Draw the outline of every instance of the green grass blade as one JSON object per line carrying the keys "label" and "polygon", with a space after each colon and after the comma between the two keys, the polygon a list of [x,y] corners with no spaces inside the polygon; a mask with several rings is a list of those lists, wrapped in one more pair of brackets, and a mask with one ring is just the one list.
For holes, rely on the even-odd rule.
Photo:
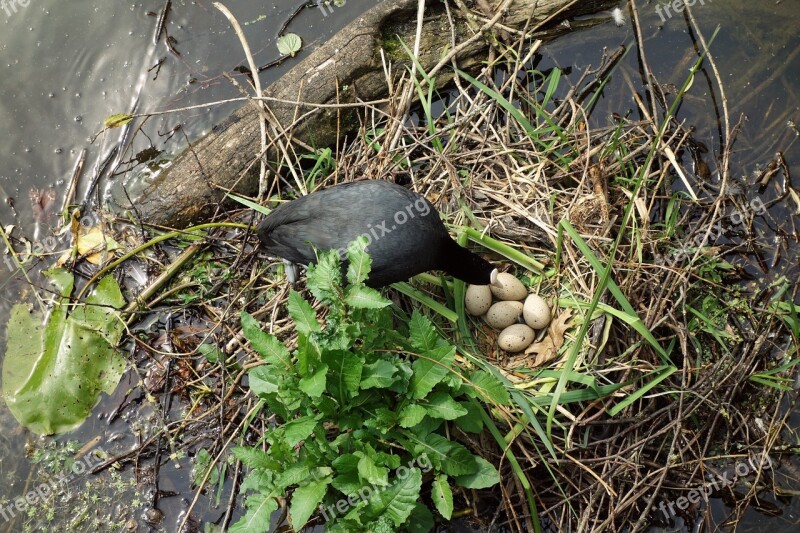
{"label": "green grass blade", "polygon": [[226,193],[226,196],[240,203],[265,215],[269,214],[271,211],[270,209],[246,198],[230,193]]}
{"label": "green grass blade", "polygon": [[478,408],[484,423],[495,440],[503,451],[520,483],[525,493],[535,533],[541,533],[541,526],[531,485],[524,469],[520,466],[519,462],[511,450],[508,443],[502,435],[496,426],[493,419],[487,414],[483,406],[474,399],[470,399],[474,406]]}
{"label": "green grass blade", "polygon": [[[569,160],[559,153],[554,148],[554,142],[550,144],[544,142],[539,139],[540,133],[524,115],[521,110],[496,91],[463,71],[457,70],[458,73],[476,87],[498,103],[502,107],[522,126],[529,138],[542,148],[547,153],[551,153],[556,156],[562,166],[569,167]],[[541,111],[537,105],[532,104],[538,115]],[[556,133],[564,134],[559,128]]]}
{"label": "green grass blade", "polygon": [[609,415],[614,416],[626,408],[632,403],[637,400],[654,387],[672,374],[677,371],[677,367],[669,365],[671,366],[662,367],[646,375],[649,376],[656,374],[655,378],[629,395],[623,400],[608,410]]}
{"label": "green grass blade", "polygon": [[505,257],[523,268],[534,272],[541,275],[545,274],[545,265],[521,252],[472,228],[463,228],[463,232],[473,241],[480,244],[486,248],[495,252]]}
{"label": "green grass blade", "polygon": [[446,307],[437,301],[411,286],[406,282],[399,282],[391,285],[394,289],[436,312],[454,323],[458,322],[458,314],[454,311]]}
{"label": "green grass blade", "polygon": [[[647,327],[645,325],[619,287],[613,279],[609,277],[607,285],[608,289],[628,316],[625,321],[639,333],[654,348],[665,363],[669,363],[669,358],[667,353]],[[587,244],[578,233],[565,218],[559,223],[570,237],[598,274],[602,276],[604,268]]]}

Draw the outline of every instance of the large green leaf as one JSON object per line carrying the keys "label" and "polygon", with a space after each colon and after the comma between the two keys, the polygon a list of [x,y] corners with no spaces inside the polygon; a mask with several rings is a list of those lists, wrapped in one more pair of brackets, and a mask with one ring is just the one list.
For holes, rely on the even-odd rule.
{"label": "large green leaf", "polygon": [[504,385],[493,375],[483,370],[476,370],[470,376],[468,380],[469,385],[465,390],[466,394],[473,398],[478,398],[485,403],[492,402],[499,405],[507,405],[510,401],[510,397],[508,392]]}
{"label": "large green leaf", "polygon": [[346,298],[346,303],[351,307],[355,309],[380,309],[391,304],[389,300],[385,298],[376,290],[369,287],[353,285],[347,289]]}
{"label": "large green leaf", "polygon": [[338,350],[332,350],[323,354],[323,361],[329,368],[327,376],[327,382],[328,390],[338,401],[343,403],[358,392],[362,374],[363,366],[363,360],[357,355],[351,352]]}
{"label": "large green leaf", "polygon": [[440,338],[430,320],[418,312],[418,310],[414,309],[409,325],[409,336],[411,343],[414,348],[423,352],[431,350],[436,347]]}
{"label": "large green leaf", "polygon": [[347,254],[348,260],[348,266],[346,275],[348,283],[352,285],[361,284],[366,280],[371,269],[372,263],[370,256],[366,253],[367,239],[362,234],[348,246]]}
{"label": "large green leaf", "polygon": [[433,516],[431,512],[426,505],[418,502],[412,511],[406,525],[410,533],[428,533],[434,528],[435,524]]}
{"label": "large green leaf", "polygon": [[411,468],[406,471],[407,475],[398,479],[395,483],[386,489],[377,491],[370,499],[364,514],[369,517],[377,517],[385,514],[397,527],[403,524],[412,512],[419,498],[422,477],[419,469]]}
{"label": "large green leaf", "polygon": [[[385,486],[389,484],[388,479],[388,469],[377,465],[374,460],[373,457],[367,454],[362,454],[358,463],[358,469],[359,477],[364,481],[374,486]],[[362,452],[357,452],[357,455]]]}
{"label": "large green leaf", "polygon": [[474,473],[462,475],[457,478],[457,482],[460,486],[471,489],[483,489],[488,488],[500,482],[499,474],[496,468],[490,463],[481,457],[476,456],[475,461],[478,466],[478,470]]}
{"label": "large green leaf", "polygon": [[298,292],[291,290],[288,301],[288,311],[295,323],[296,330],[303,335],[309,335],[313,333],[317,333],[321,331],[321,327],[316,318],[316,315],[313,309],[302,297]]}
{"label": "large green leaf", "polygon": [[312,481],[305,485],[297,488],[294,492],[291,499],[290,513],[292,524],[294,531],[299,531],[306,523],[321,502],[327,491],[332,478],[328,477],[320,481]]}
{"label": "large green leaf", "polygon": [[275,498],[272,494],[257,493],[248,496],[245,504],[247,509],[247,513],[227,530],[231,533],[262,533],[269,530],[272,513],[278,509],[278,504]]}
{"label": "large green leaf", "polygon": [[439,512],[446,520],[450,520],[453,510],[453,495],[446,475],[442,475],[440,474],[435,477],[432,483],[431,496],[436,507]]}
{"label": "large green leaf", "polygon": [[378,388],[387,388],[393,384],[398,378],[393,377],[398,370],[396,366],[389,361],[383,359],[379,359],[373,363],[364,366],[362,374],[362,380],[360,385],[361,389]]}
{"label": "large green leaf", "polygon": [[338,300],[341,289],[341,274],[340,263],[335,253],[326,253],[319,256],[319,261],[315,264],[309,265],[307,272],[307,287],[315,297],[321,302],[328,305]]}
{"label": "large green leaf", "polygon": [[300,380],[298,384],[298,388],[310,397],[314,398],[318,398],[325,392],[326,380],[328,369],[327,365],[322,365],[316,372]]}
{"label": "large green leaf", "polygon": [[45,272],[59,293],[46,320],[42,313],[25,304],[14,305],[7,327],[7,351],[3,364],[3,396],[11,411],[21,424],[37,434],[50,434],[68,431],[78,426],[89,414],[98,401],[100,392],[113,393],[126,366],[126,360],[119,355],[116,347],[124,330],[124,325],[117,311],[125,302],[118,285],[112,275],[103,278],[85,301],[71,306],[69,300],[74,281],[70,273],[60,268]]}
{"label": "large green leaf", "polygon": [[434,418],[439,418],[447,420],[454,420],[468,413],[467,409],[454,400],[450,394],[443,392],[434,392],[428,397],[427,414]]}
{"label": "large green leaf", "polygon": [[271,334],[267,333],[262,330],[258,321],[247,312],[241,312],[241,319],[244,336],[249,340],[254,350],[258,352],[267,362],[284,370],[292,371],[294,369],[289,352],[283,344]]}
{"label": "large green leaf", "polygon": [[398,422],[401,427],[408,428],[415,426],[420,423],[428,411],[423,406],[416,404],[408,404],[400,412]]}
{"label": "large green leaf", "polygon": [[298,418],[286,423],[284,426],[286,441],[293,447],[310,436],[316,425],[317,421],[316,417],[308,416]]}
{"label": "large green leaf", "polygon": [[413,374],[411,382],[411,398],[418,399],[426,397],[436,384],[438,384],[451,370],[451,366],[455,356],[455,346],[449,346],[445,345],[430,350],[425,353],[419,355],[413,364]]}

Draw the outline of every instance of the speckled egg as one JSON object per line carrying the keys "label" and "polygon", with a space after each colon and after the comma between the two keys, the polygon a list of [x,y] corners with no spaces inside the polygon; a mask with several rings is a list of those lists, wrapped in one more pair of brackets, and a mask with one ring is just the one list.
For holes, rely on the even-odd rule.
{"label": "speckled egg", "polygon": [[529,294],[525,301],[523,308],[523,317],[527,325],[534,329],[542,329],[548,326],[551,320],[551,311],[546,301],[537,294]]}
{"label": "speckled egg", "polygon": [[496,298],[506,301],[520,301],[524,299],[528,293],[526,288],[514,275],[507,273],[498,273],[496,285],[491,285],[490,289]]}
{"label": "speckled egg", "polygon": [[519,352],[531,345],[535,337],[535,331],[526,324],[513,324],[504,329],[498,336],[498,344],[500,348],[507,352],[514,353]]}
{"label": "speckled egg", "polygon": [[523,311],[523,303],[518,301],[502,301],[494,304],[490,307],[484,318],[487,324],[496,329],[501,330],[515,323]]}
{"label": "speckled egg", "polygon": [[465,295],[465,306],[466,310],[470,315],[479,316],[487,312],[492,304],[492,293],[489,285],[469,285],[466,290]]}

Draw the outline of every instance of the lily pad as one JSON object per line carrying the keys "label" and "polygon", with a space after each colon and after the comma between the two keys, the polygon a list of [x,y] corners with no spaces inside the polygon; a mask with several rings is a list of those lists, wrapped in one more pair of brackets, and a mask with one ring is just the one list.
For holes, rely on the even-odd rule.
{"label": "lily pad", "polygon": [[68,431],[80,425],[97,403],[101,392],[111,393],[116,387],[126,367],[126,362],[116,348],[124,330],[124,324],[117,311],[125,302],[116,280],[111,275],[103,278],[85,301],[71,306],[69,298],[74,285],[73,275],[61,268],[45,272],[57,289],[58,295],[47,318],[28,304],[18,304],[13,307],[7,327],[7,349],[2,371],[3,397],[12,413],[23,426],[38,434],[50,434]]}
{"label": "lily pad", "polygon": [[292,33],[287,33],[278,38],[277,43],[278,50],[281,54],[293,56],[299,51],[302,46],[302,40],[299,35]]}

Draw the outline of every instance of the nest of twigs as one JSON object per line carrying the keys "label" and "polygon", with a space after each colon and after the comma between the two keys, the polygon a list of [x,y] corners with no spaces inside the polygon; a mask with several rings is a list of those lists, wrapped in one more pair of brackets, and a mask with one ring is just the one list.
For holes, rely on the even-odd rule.
{"label": "nest of twigs", "polygon": [[[460,435],[466,445],[500,468],[501,485],[490,491],[464,491],[456,495],[460,514],[486,530],[534,531],[540,523],[552,531],[604,530],[629,531],[707,518],[707,497],[721,497],[731,507],[730,524],[752,503],[769,511],[787,428],[786,368],[775,372],[796,353],[798,339],[790,318],[797,285],[748,283],[760,257],[759,226],[775,222],[768,209],[787,198],[773,195],[756,210],[727,168],[727,153],[711,161],[688,127],[671,116],[670,107],[682,94],[664,95],[652,84],[652,106],[640,102],[639,119],[591,116],[594,96],[616,57],[610,57],[604,67],[569,85],[554,72],[515,70],[516,64],[494,59],[475,80],[463,78],[437,102],[408,105],[418,80],[392,81],[391,111],[365,107],[361,132],[331,152],[292,160],[311,188],[364,178],[394,180],[428,197],[456,231],[466,225],[478,230],[469,246],[521,277],[552,304],[558,326],[542,333],[535,352],[512,356],[497,349],[494,334],[474,318],[467,324],[477,343],[473,350],[501,370],[516,393],[514,405],[493,410],[508,445],[502,447],[493,438]],[[142,326],[132,358],[151,394],[179,395],[193,406],[189,413],[163,407],[154,431],[134,452],[112,458],[108,463],[159,454],[168,434],[171,447],[203,447],[221,455],[249,422],[246,441],[256,442],[271,423],[268,412],[251,421],[253,397],[241,381],[247,369],[260,362],[242,347],[238,313],[247,310],[290,347],[295,337],[285,309],[288,289],[278,261],[264,261],[252,232],[224,229],[209,232],[187,272],[143,314],[169,318],[156,328]],[[272,196],[297,194],[294,180],[275,177]],[[540,272],[527,269],[501,250],[511,249],[542,264]],[[457,326],[429,311],[444,333],[460,339]],[[441,287],[417,282],[417,288],[442,301]],[[729,485],[718,482],[741,464],[749,465]],[[399,305],[413,308],[418,303],[396,295]],[[239,212],[240,221],[253,222],[253,211]],[[225,521],[234,513],[236,499],[231,496]],[[485,246],[484,235],[507,248]],[[709,165],[718,167],[715,176],[705,175]]]}

